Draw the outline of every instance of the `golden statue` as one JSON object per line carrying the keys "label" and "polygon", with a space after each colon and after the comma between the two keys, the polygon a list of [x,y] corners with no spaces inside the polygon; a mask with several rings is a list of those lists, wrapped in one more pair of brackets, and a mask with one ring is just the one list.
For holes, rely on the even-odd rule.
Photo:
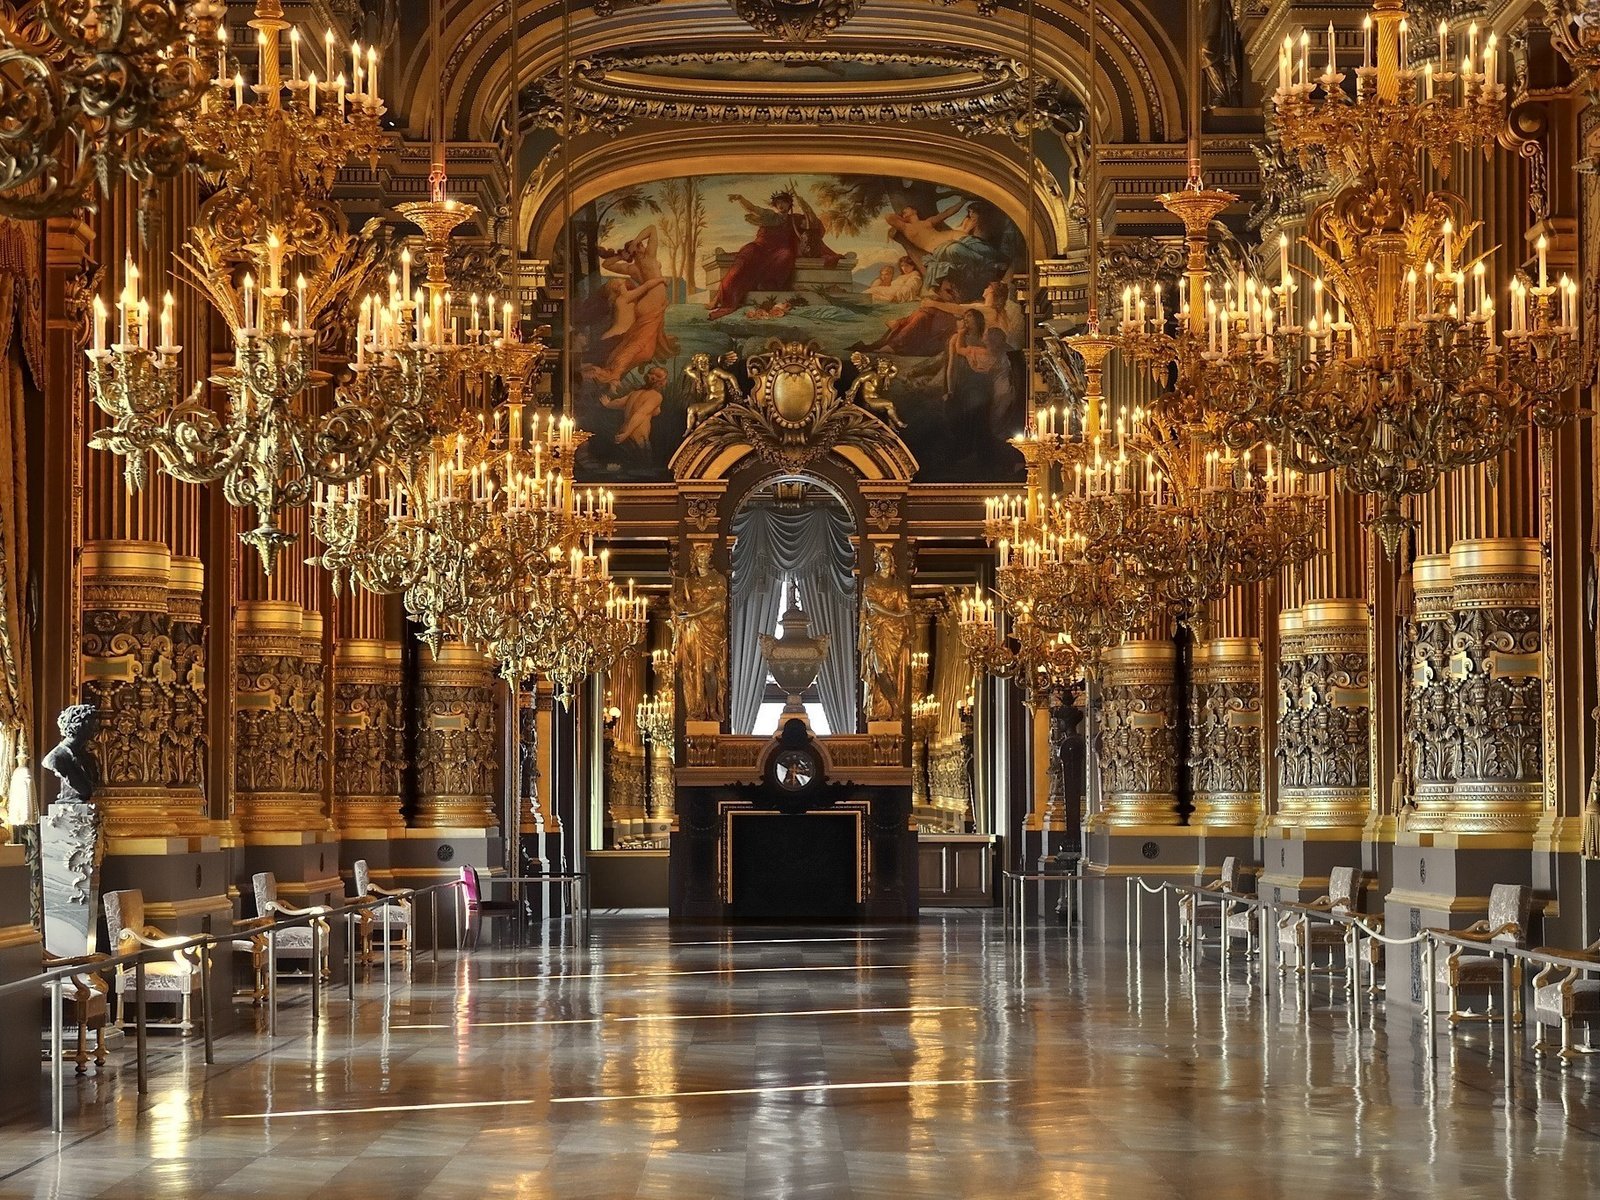
{"label": "golden statue", "polygon": [[866,716],[869,721],[895,721],[901,717],[904,682],[911,632],[912,612],[908,584],[895,576],[892,548],[880,544],[875,550],[875,570],[862,584],[859,647],[861,677],[865,686]]}
{"label": "golden statue", "polygon": [[726,710],[728,623],[728,583],[726,577],[711,565],[711,544],[702,542],[693,546],[690,572],[674,579],[671,592],[673,653],[682,687],[687,721],[721,721]]}

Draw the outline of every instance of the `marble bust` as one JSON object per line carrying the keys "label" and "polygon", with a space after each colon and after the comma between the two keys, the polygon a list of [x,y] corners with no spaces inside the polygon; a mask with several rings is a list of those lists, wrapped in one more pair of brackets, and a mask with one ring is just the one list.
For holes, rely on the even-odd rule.
{"label": "marble bust", "polygon": [[99,764],[90,747],[98,726],[97,707],[89,704],[77,704],[64,709],[58,717],[58,727],[63,739],[44,757],[42,765],[60,779],[58,803],[91,803],[101,780]]}

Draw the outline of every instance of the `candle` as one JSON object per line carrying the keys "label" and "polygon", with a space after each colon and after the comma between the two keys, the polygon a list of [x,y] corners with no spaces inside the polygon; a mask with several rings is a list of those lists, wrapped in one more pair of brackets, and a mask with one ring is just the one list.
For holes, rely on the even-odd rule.
{"label": "candle", "polygon": [[1442,73],[1447,70],[1449,61],[1448,50],[1448,20],[1441,19],[1438,26],[1438,51],[1439,69]]}
{"label": "candle", "polygon": [[269,231],[266,244],[268,253],[268,287],[275,292],[280,286],[280,281],[282,250],[282,244],[275,231]]}
{"label": "candle", "polygon": [[146,300],[141,299],[138,304],[139,344],[141,349],[148,350],[150,337],[149,323],[149,306]]}
{"label": "candle", "polygon": [[234,95],[236,108],[243,107],[244,103],[244,82],[241,71],[236,71],[233,82],[234,86]]}
{"label": "candle", "polygon": [[1328,52],[1327,75],[1330,80],[1337,73],[1336,62],[1335,27],[1331,20],[1328,27]]}
{"label": "candle", "polygon": [[252,314],[255,288],[253,277],[250,273],[246,273],[243,283],[243,316],[244,328],[248,329],[253,328]]}
{"label": "candle", "polygon": [[97,294],[93,301],[94,327],[94,350],[103,352],[106,348],[106,330],[108,315],[107,307],[101,297]]}
{"label": "candle", "polygon": [[351,41],[351,68],[350,77],[352,92],[360,95],[362,86],[362,68],[361,49],[359,41]]}
{"label": "candle", "polygon": [[375,48],[369,47],[367,53],[367,91],[375,107],[378,103],[379,92],[377,81],[377,57]]}
{"label": "candle", "polygon": [[161,340],[159,348],[161,353],[170,355],[176,351],[173,340],[174,322],[174,310],[175,302],[173,294],[169,291],[164,294],[161,316]]}
{"label": "candle", "polygon": [[336,77],[336,93],[338,114],[342,118],[345,113],[347,80],[342,72]]}
{"label": "candle", "polygon": [[402,250],[401,259],[401,293],[408,296],[412,291],[410,282],[412,257],[408,247]]}
{"label": "candle", "polygon": [[1541,235],[1538,239],[1536,245],[1538,257],[1539,281],[1539,286],[1542,291],[1548,288],[1548,264],[1547,260],[1548,242],[1546,235]]}
{"label": "candle", "polygon": [[323,62],[324,72],[331,77],[335,64],[335,38],[331,27],[325,30],[324,43],[324,57]]}
{"label": "candle", "polygon": [[1416,269],[1410,268],[1407,274],[1408,323],[1416,323],[1417,293],[1417,285],[1418,279]]}
{"label": "candle", "polygon": [[1363,67],[1370,68],[1373,64],[1373,48],[1372,44],[1373,24],[1370,15],[1363,17],[1362,27],[1363,31]]}
{"label": "candle", "polygon": [[305,308],[306,302],[307,282],[303,274],[298,274],[296,281],[297,309],[297,329],[307,329]]}
{"label": "candle", "polygon": [[1309,45],[1309,33],[1302,30],[1300,41],[1299,86],[1304,89],[1307,85]]}
{"label": "candle", "polygon": [[293,81],[298,82],[300,78],[300,33],[298,27],[291,27],[289,36],[291,55],[291,77]]}
{"label": "candle", "polygon": [[309,113],[314,116],[317,112],[319,82],[317,75],[314,71],[309,74],[308,92]]}
{"label": "candle", "polygon": [[1491,32],[1486,40],[1483,71],[1485,84],[1491,86],[1497,83],[1497,35]]}
{"label": "candle", "polygon": [[1434,90],[1434,67],[1431,61],[1425,64],[1424,72],[1425,82],[1425,98],[1429,101],[1433,100]]}

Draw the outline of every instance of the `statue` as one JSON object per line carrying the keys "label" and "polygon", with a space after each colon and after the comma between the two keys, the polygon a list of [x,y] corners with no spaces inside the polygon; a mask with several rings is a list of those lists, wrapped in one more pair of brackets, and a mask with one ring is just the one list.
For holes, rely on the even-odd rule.
{"label": "statue", "polygon": [[44,757],[42,765],[60,779],[58,803],[91,803],[101,781],[99,763],[89,747],[98,729],[98,709],[92,704],[77,704],[64,709],[58,717],[58,727],[63,740]]}
{"label": "statue", "polygon": [[690,383],[694,399],[687,406],[686,432],[693,430],[697,421],[709,416],[731,401],[742,397],[738,379],[726,368],[738,360],[737,352],[730,351],[714,363],[711,355],[703,352],[694,354],[684,372]]}
{"label": "statue", "polygon": [[865,352],[857,351],[850,356],[850,361],[859,373],[849,390],[846,399],[857,403],[899,430],[907,427],[899,416],[894,402],[887,398],[888,385],[899,369],[882,357],[875,362]]}
{"label": "statue", "polygon": [[908,657],[912,616],[908,584],[895,577],[892,548],[880,544],[875,551],[875,570],[862,585],[859,647],[861,676],[865,686],[867,720],[872,721],[895,721],[901,717],[903,684]]}
{"label": "statue", "polygon": [[1203,72],[1208,84],[1208,104],[1226,107],[1238,107],[1243,99],[1241,81],[1242,73],[1243,41],[1235,18],[1233,0],[1207,0],[1201,17],[1202,23],[1200,52]]}
{"label": "statue", "polygon": [[728,623],[728,579],[711,565],[711,544],[703,542],[694,545],[689,573],[674,579],[671,592],[673,623],[673,653],[682,685],[686,720],[720,722],[726,710]]}

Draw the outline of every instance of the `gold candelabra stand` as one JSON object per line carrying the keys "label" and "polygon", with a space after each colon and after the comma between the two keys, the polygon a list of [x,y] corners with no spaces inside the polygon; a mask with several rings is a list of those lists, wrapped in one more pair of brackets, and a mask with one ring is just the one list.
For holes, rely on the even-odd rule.
{"label": "gold candelabra stand", "polygon": [[962,599],[959,612],[960,635],[967,660],[975,670],[1016,683],[1023,691],[1024,703],[1031,711],[1084,679],[1089,655],[1075,643],[1070,632],[1046,628],[1033,619],[1032,611],[1024,605],[1012,603],[1002,607],[986,596],[977,584],[972,594]]}
{"label": "gold candelabra stand", "polygon": [[[118,301],[120,337],[107,342],[108,308],[97,298],[89,375],[91,397],[113,423],[93,436],[93,444],[127,457],[126,481],[136,487],[148,478],[144,458],[153,451],[164,471],[185,482],[221,481],[229,504],[254,510],[255,526],[241,535],[270,574],[281,550],[295,539],[279,522],[284,509],[308,504],[319,486],[346,486],[378,466],[393,441],[411,427],[426,395],[352,394],[324,399],[333,377],[316,363],[317,328],[322,318],[341,308],[371,261],[371,247],[349,235],[342,214],[326,197],[338,167],[355,157],[373,157],[383,140],[376,54],[352,47],[353,87],[339,71],[331,81],[302,75],[301,40],[275,0],[259,0],[250,24],[257,34],[257,78],[247,88],[242,69],[215,81],[184,128],[187,146],[218,189],[202,205],[183,265],[231,331],[235,361],[180,399],[175,300],[168,291],[160,304],[160,342],[151,345],[152,309],[130,259]],[[208,383],[227,397],[220,414],[207,403]],[[281,68],[286,32],[292,73],[286,81]],[[331,33],[325,41],[325,67],[331,71],[335,51]]]}
{"label": "gold candelabra stand", "polygon": [[1455,193],[1423,186],[1420,163],[1428,157],[1442,176],[1455,150],[1481,144],[1489,154],[1505,108],[1495,38],[1439,24],[1437,60],[1415,70],[1402,0],[1380,0],[1364,24],[1364,51],[1352,94],[1338,65],[1330,26],[1328,67],[1316,81],[1308,80],[1304,36],[1296,79],[1290,40],[1281,51],[1275,123],[1283,145],[1308,159],[1320,158],[1343,184],[1313,216],[1303,242],[1318,263],[1307,290],[1291,277],[1288,239],[1280,239],[1280,282],[1270,293],[1279,315],[1245,402],[1230,410],[1226,439],[1235,448],[1270,439],[1290,469],[1312,473],[1336,471],[1343,486],[1377,498],[1373,526],[1392,555],[1409,523],[1402,510],[1403,497],[1428,492],[1451,469],[1494,460],[1512,443],[1528,419],[1554,426],[1578,416],[1569,399],[1582,374],[1575,283],[1549,277],[1546,242],[1538,239],[1536,268],[1512,281],[1503,325],[1487,286],[1486,252],[1470,249],[1479,225]]}
{"label": "gold candelabra stand", "polygon": [[67,214],[89,205],[97,185],[104,191],[121,175],[144,188],[183,169],[189,158],[183,126],[209,89],[221,50],[220,33],[227,6],[219,0],[97,0],[93,3],[33,0],[0,10],[0,215],[27,220]]}

